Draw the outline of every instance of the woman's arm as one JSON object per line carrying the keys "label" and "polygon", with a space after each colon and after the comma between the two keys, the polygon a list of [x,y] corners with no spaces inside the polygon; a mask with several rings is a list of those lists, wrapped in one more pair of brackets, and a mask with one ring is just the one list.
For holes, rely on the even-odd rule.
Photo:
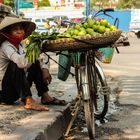
{"label": "woman's arm", "polygon": [[1,47],[2,47],[2,51],[4,52],[6,58],[12,61],[17,64],[18,67],[21,68],[26,68],[30,66],[32,64],[29,64],[28,60],[25,56],[25,54],[20,54],[18,53],[16,48],[14,48],[10,45],[8,45],[10,44],[6,42],[4,43],[3,43]]}

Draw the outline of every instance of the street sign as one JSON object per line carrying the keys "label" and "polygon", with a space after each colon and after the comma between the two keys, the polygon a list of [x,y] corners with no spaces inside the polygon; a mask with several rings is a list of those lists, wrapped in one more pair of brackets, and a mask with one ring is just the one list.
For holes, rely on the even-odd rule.
{"label": "street sign", "polygon": [[[30,2],[26,2],[22,0],[19,0],[19,8],[33,8],[33,4]],[[37,1],[38,0],[36,0],[36,1]]]}

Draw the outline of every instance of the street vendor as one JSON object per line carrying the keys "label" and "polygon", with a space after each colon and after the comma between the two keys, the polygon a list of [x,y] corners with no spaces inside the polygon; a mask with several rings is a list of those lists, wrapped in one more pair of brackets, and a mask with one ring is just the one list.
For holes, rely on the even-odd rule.
{"label": "street vendor", "polygon": [[[25,44],[23,43],[23,39],[24,39],[28,36],[34,31],[36,27],[35,23],[20,18],[14,17],[5,17],[0,24],[0,35],[1,33],[0,42],[0,74],[1,78],[0,101],[6,104],[13,104],[15,101],[20,100],[24,103],[24,108],[27,109],[31,110],[48,111],[49,109],[46,105],[64,105],[66,104],[64,100],[58,100],[57,98],[49,96],[48,91],[49,91],[48,86],[51,82],[52,78],[49,72],[49,64],[45,64],[45,60],[46,58],[41,54],[42,55],[40,59],[36,60],[36,62],[31,64],[25,56]],[[38,96],[41,97],[41,104],[40,104],[32,98],[32,94],[30,89],[32,85],[33,81],[38,92]]]}

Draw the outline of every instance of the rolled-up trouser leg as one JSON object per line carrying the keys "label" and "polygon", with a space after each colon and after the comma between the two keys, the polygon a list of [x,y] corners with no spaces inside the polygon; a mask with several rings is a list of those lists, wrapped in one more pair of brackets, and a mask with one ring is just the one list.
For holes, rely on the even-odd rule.
{"label": "rolled-up trouser leg", "polygon": [[49,86],[45,83],[44,83],[43,79],[42,72],[39,61],[37,61],[33,64],[32,64],[30,68],[28,68],[27,73],[28,71],[27,77],[30,87],[32,86],[32,82],[34,82],[37,90],[38,92],[38,96],[42,96],[43,93],[49,90],[48,87]]}
{"label": "rolled-up trouser leg", "polygon": [[8,66],[2,81],[2,86],[1,97],[1,101],[7,104],[11,104],[18,99],[21,98],[21,100],[24,100],[26,96],[31,96],[31,91],[29,85],[29,84],[25,75],[24,69],[22,69],[18,68],[16,64],[14,62],[10,62]]}

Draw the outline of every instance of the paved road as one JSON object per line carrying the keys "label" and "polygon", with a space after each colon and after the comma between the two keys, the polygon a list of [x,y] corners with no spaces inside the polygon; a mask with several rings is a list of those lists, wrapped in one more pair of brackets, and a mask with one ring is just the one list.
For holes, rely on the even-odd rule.
{"label": "paved road", "polygon": [[140,105],[140,104],[139,100],[137,100],[136,96],[140,97],[140,44],[140,39],[138,39],[135,37],[131,37],[130,39],[129,37],[130,45],[131,43],[130,47],[120,47],[119,49],[120,53],[118,55],[115,51],[115,54],[111,63],[112,64],[103,64],[104,69],[107,74],[114,76],[118,76],[122,82],[123,92],[121,99],[122,101],[122,97],[124,99],[126,103],[131,103],[135,104]]}
{"label": "paved road", "polygon": [[[108,64],[103,64],[103,67],[107,75],[108,74],[114,76],[112,77],[117,77],[120,79],[122,88],[122,92],[120,92],[119,97],[119,102],[121,106],[125,107],[124,111],[120,111],[120,113],[116,115],[117,122],[113,121],[112,120],[112,124],[106,126],[106,127],[111,128],[117,128],[123,132],[123,134],[121,135],[114,134],[117,137],[113,137],[113,135],[110,136],[111,140],[116,140],[115,138],[117,138],[117,140],[124,140],[124,139],[129,140],[139,140],[140,138],[140,44],[140,40],[135,37],[134,37],[129,38],[129,39],[131,46],[129,47],[125,47],[119,48],[120,52],[119,54],[115,53],[114,57],[111,63],[112,64],[106,65]],[[105,140],[109,139],[109,137],[105,137],[108,138]]]}

